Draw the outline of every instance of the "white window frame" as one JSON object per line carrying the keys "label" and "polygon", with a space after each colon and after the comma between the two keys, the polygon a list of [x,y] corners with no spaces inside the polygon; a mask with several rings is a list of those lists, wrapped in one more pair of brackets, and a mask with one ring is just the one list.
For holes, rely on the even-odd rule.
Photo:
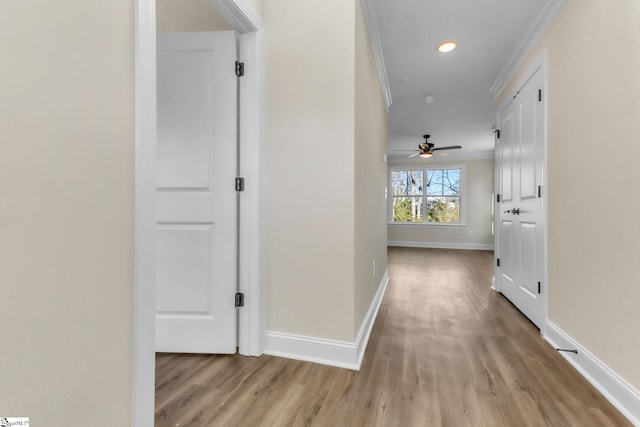
{"label": "white window frame", "polygon": [[[388,176],[387,176],[389,192],[388,201],[388,225],[403,227],[433,227],[444,228],[451,227],[453,228],[466,226],[466,168],[464,164],[432,164],[421,166],[393,166],[388,168]],[[427,222],[427,216],[426,203],[427,195],[425,182],[428,170],[432,169],[460,169],[460,214],[459,222],[455,223],[447,223]],[[423,222],[393,222],[393,200],[391,176],[394,171],[419,171],[423,171],[423,194],[419,196],[423,199]]]}

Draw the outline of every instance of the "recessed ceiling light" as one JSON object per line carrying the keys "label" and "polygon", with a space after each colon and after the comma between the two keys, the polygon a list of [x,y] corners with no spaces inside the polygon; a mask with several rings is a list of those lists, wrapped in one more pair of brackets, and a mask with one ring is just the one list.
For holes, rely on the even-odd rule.
{"label": "recessed ceiling light", "polygon": [[457,41],[455,40],[444,40],[437,45],[437,50],[442,53],[450,52],[450,51],[454,50],[457,46]]}

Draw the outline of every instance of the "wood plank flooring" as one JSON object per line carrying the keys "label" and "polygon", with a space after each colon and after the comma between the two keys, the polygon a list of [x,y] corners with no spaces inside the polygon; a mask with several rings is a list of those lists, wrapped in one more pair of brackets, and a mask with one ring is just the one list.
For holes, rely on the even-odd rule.
{"label": "wood plank flooring", "polygon": [[631,426],[629,422],[540,337],[539,331],[502,296],[490,290],[493,258],[491,252],[403,248],[389,248],[390,282],[371,336],[360,372],[268,356],[257,357],[157,354],[155,426],[160,427],[201,426],[594,426]]}

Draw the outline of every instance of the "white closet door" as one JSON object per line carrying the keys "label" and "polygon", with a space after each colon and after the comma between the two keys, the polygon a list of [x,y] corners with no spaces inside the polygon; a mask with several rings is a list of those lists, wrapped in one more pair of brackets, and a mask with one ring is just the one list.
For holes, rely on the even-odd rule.
{"label": "white closet door", "polygon": [[544,287],[542,282],[544,273],[544,235],[542,194],[539,190],[543,184],[544,106],[542,99],[543,77],[542,69],[540,67],[521,89],[513,100],[500,114],[500,125],[501,135],[497,142],[500,204],[498,214],[499,238],[498,242],[500,265],[498,269],[498,289],[535,324],[541,329],[544,319]]}
{"label": "white closet door", "polygon": [[175,33],[159,34],[157,42],[158,98],[156,267],[156,350],[161,352],[236,353],[237,329],[236,311],[234,300],[236,289],[236,195],[234,184],[236,169],[236,80],[234,69],[236,54],[235,34],[231,32],[209,33]]}

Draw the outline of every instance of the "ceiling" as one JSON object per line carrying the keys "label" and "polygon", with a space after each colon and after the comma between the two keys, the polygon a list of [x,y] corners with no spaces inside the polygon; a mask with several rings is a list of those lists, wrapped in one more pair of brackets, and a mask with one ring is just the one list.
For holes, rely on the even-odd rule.
{"label": "ceiling", "polygon": [[[388,155],[390,161],[426,161],[418,156],[408,160],[409,152],[396,152],[392,150],[413,150],[423,141],[422,134],[432,134],[430,142],[438,146],[461,145],[463,149],[450,151],[447,159],[456,159],[489,157],[493,156],[494,138],[491,130],[495,120],[495,105],[489,89],[517,49],[531,23],[545,4],[544,0],[371,0],[370,4],[377,23],[392,99],[389,115],[389,134]],[[446,39],[458,40],[458,48],[448,53],[438,53],[435,45]],[[428,105],[424,98],[429,95],[435,97],[435,102]]]}

